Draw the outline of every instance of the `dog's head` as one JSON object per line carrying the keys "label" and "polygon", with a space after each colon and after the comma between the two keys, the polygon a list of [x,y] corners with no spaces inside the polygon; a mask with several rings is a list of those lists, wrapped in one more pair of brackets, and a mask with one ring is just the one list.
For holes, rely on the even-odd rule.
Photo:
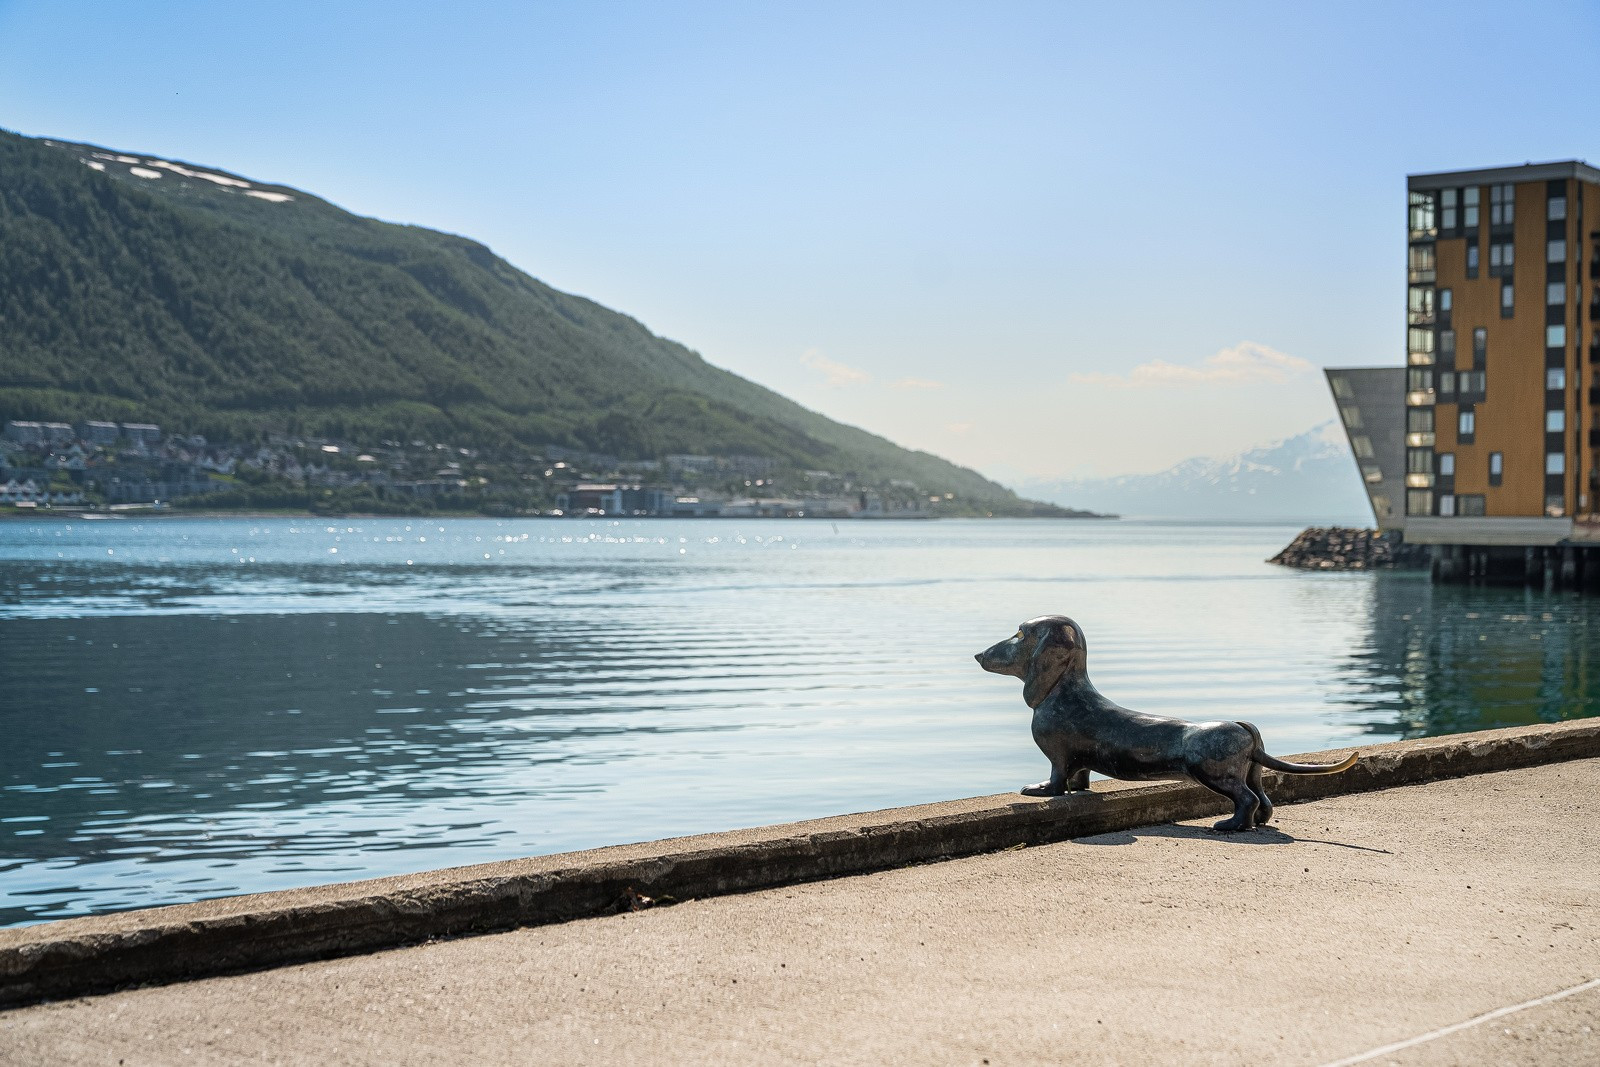
{"label": "dog's head", "polygon": [[994,645],[974,657],[985,671],[1018,677],[1024,680],[1024,699],[1030,708],[1037,708],[1065,675],[1086,673],[1086,644],[1081,630],[1072,619],[1060,615],[1046,615],[1023,622],[1015,635]]}

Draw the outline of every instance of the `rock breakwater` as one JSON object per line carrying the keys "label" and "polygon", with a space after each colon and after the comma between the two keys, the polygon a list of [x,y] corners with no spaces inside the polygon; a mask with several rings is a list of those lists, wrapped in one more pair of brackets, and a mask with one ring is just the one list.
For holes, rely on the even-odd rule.
{"label": "rock breakwater", "polygon": [[1266,562],[1302,569],[1337,570],[1410,569],[1428,567],[1431,557],[1426,546],[1407,545],[1395,535],[1381,533],[1375,530],[1339,527],[1311,527],[1303,530],[1288,546]]}

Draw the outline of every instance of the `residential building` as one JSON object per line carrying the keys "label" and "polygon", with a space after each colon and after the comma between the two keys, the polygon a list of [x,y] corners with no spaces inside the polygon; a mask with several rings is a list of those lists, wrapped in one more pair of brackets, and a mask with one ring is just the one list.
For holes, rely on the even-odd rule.
{"label": "residential building", "polygon": [[[1408,176],[1405,353],[1403,379],[1394,367],[1327,371],[1381,528],[1402,529],[1407,542],[1449,546],[1535,547],[1600,540],[1600,390],[1592,375],[1600,360],[1595,321],[1600,315],[1600,170],[1577,160]],[[1395,406],[1403,407],[1403,458],[1393,452]],[[1382,395],[1392,388],[1404,405]]]}
{"label": "residential building", "polygon": [[36,421],[12,420],[7,422],[3,432],[5,440],[20,445],[42,445],[45,441],[43,425]]}
{"label": "residential building", "polygon": [[75,424],[75,431],[79,440],[98,445],[115,445],[121,432],[117,424],[109,421],[85,420]]}
{"label": "residential building", "polygon": [[151,424],[127,423],[122,423],[120,428],[123,435],[137,448],[142,449],[159,445],[161,441],[161,434],[159,426]]}

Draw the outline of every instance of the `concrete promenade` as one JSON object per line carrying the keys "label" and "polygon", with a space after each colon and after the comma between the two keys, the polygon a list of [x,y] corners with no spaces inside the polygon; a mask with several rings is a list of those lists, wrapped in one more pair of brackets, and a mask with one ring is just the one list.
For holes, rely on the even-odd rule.
{"label": "concrete promenade", "polygon": [[[1423,1040],[1363,1062],[1415,1064],[1600,1064],[1600,983],[1600,934],[1600,759],[1588,758],[1281,806],[1273,828],[1230,837],[1205,831],[1209,818],[620,914],[0,1012],[0,1063],[811,1063],[1343,1063],[1399,1042]],[[1429,1036],[1483,1014],[1577,990],[1437,1037]]]}

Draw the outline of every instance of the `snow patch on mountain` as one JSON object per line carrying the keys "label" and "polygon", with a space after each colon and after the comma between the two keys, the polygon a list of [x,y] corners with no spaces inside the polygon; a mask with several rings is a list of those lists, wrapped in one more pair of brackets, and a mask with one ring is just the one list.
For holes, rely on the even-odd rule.
{"label": "snow patch on mountain", "polygon": [[[284,203],[296,199],[291,193],[254,189],[256,183],[228,174],[194,168],[173,161],[152,157],[141,157],[109,152],[92,150],[79,157],[80,162],[97,171],[107,172],[109,163],[121,164],[129,175],[147,180],[161,179],[164,172],[183,178],[200,180],[228,191],[241,191],[247,196],[273,203]],[[90,146],[77,146],[46,141],[52,147],[86,149]]]}

